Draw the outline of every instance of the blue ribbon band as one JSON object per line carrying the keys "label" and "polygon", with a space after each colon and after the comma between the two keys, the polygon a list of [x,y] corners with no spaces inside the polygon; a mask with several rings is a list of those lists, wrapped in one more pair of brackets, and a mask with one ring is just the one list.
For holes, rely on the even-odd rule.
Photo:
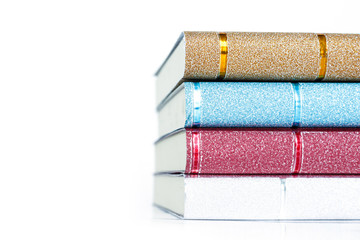
{"label": "blue ribbon band", "polygon": [[193,122],[192,127],[200,127],[201,125],[201,89],[200,82],[194,82],[193,108]]}
{"label": "blue ribbon band", "polygon": [[294,114],[293,127],[300,127],[301,123],[301,96],[299,83],[292,83],[294,94]]}

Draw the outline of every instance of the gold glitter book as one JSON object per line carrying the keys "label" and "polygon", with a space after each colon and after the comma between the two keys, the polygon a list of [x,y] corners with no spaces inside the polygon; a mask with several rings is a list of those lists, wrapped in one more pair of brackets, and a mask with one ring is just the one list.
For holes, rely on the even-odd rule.
{"label": "gold glitter book", "polygon": [[245,32],[183,32],[170,54],[157,72],[157,104],[160,104],[163,99],[184,81],[292,81],[360,82],[360,34],[334,34],[298,33],[267,33]]}

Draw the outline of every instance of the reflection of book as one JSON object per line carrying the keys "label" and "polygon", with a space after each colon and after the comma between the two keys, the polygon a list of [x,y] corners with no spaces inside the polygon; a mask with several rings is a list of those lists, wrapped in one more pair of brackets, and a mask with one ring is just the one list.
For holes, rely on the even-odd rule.
{"label": "reflection of book", "polygon": [[155,175],[154,204],[160,207],[186,219],[303,219],[334,219],[338,220],[345,219],[360,219],[360,178],[349,176],[313,176],[309,177],[303,176],[244,176],[206,176],[196,177],[177,175]]}
{"label": "reflection of book", "polygon": [[220,128],[211,129],[201,128],[180,130],[161,139],[156,144],[156,172],[168,173],[205,174],[360,174],[360,129],[355,129],[288,129],[282,129],[268,128],[264,129],[254,128],[238,128],[234,129]]}
{"label": "reflection of book", "polygon": [[326,34],[304,33],[252,33],[230,32],[226,33],[206,32],[185,32],[181,37],[162,66],[157,73],[157,103],[164,99],[167,94],[183,81],[207,81],[211,80],[226,81],[359,81],[360,59],[360,34]]}
{"label": "reflection of book", "polygon": [[280,83],[270,82],[186,82],[168,97],[159,108],[159,132],[160,136],[183,127],[360,127],[360,83],[294,83],[284,82]]}

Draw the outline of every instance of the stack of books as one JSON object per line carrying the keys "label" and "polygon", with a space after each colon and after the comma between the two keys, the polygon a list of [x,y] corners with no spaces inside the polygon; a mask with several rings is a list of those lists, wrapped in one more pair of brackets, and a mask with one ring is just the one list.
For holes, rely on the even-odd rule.
{"label": "stack of books", "polygon": [[352,34],[279,33],[205,32],[184,32],[157,73],[157,107],[159,123],[159,138],[156,144],[156,166],[154,196],[154,205],[186,219],[360,219],[360,149],[360,82],[360,48],[360,35]]}

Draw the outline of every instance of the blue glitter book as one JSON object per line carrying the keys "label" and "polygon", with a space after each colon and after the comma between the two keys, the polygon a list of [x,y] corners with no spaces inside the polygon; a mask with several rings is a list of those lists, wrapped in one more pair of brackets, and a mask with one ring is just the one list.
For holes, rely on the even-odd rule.
{"label": "blue glitter book", "polygon": [[189,127],[360,127],[360,83],[301,83],[279,82],[185,82],[173,92],[158,106],[159,126],[159,134],[162,136],[180,128]]}

